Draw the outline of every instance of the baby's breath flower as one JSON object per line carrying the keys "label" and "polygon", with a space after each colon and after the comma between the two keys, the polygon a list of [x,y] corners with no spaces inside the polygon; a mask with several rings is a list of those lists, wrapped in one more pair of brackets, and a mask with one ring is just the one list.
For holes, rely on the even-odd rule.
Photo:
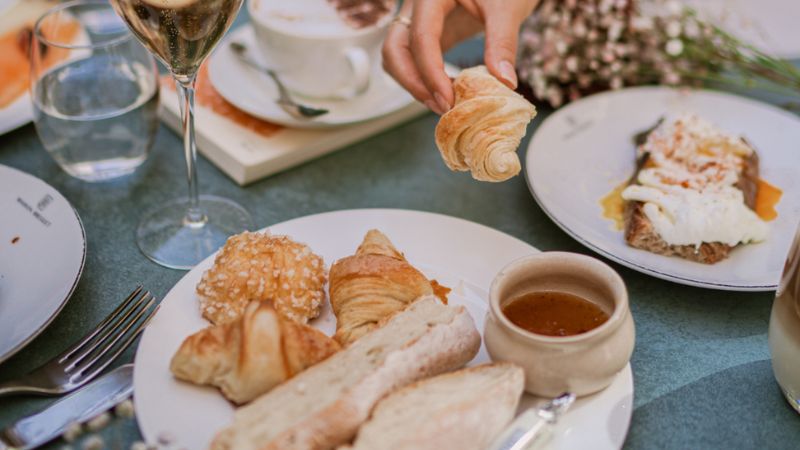
{"label": "baby's breath flower", "polygon": [[579,67],[579,63],[578,58],[574,55],[570,55],[565,61],[565,65],[566,69],[573,73],[577,71]]}
{"label": "baby's breath flower", "polygon": [[800,71],[764,53],[750,48],[728,33],[698,19],[694,12],[675,0],[651,0],[661,7],[649,8],[646,13],[639,9],[637,0],[543,0],[537,12],[523,23],[520,40],[519,69],[520,79],[531,87],[535,97],[556,107],[591,93],[607,89],[619,89],[625,86],[659,83],[678,85],[709,78],[719,80],[729,69],[738,69],[748,77],[765,79],[782,86],[800,86]]}
{"label": "baby's breath flower", "polygon": [[671,38],[676,38],[680,36],[682,31],[682,27],[681,23],[677,20],[670,20],[666,25],[665,31],[667,36]]}
{"label": "baby's breath flower", "polygon": [[684,48],[683,40],[678,39],[672,39],[667,42],[665,49],[666,53],[671,56],[675,57],[679,56],[682,52]]}

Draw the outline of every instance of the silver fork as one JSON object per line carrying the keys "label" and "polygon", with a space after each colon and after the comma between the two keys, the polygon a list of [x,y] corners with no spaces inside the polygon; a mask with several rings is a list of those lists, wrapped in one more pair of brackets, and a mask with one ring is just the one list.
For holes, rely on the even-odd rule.
{"label": "silver fork", "polygon": [[128,347],[149,322],[158,308],[152,295],[139,285],[119,306],[94,329],[64,352],[18,379],[0,383],[0,396],[21,393],[29,393],[45,395],[56,395],[70,392],[89,382],[101,372]]}

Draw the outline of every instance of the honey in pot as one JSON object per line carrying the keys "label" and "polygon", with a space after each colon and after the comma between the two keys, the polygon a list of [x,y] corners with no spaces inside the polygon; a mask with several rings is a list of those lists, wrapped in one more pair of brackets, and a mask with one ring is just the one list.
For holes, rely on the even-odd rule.
{"label": "honey in pot", "polygon": [[557,291],[536,291],[523,294],[505,303],[502,309],[503,314],[514,324],[532,333],[549,336],[571,336],[587,332],[605,323],[610,316],[596,304],[581,297],[570,293]]}

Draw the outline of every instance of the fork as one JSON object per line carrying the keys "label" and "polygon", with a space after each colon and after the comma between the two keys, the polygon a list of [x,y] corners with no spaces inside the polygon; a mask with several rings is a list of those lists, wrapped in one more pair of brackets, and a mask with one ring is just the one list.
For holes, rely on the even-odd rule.
{"label": "fork", "polygon": [[84,337],[56,357],[17,379],[0,383],[0,396],[22,393],[28,393],[44,395],[57,395],[70,392],[80,387],[93,379],[125,350],[126,350],[148,323],[158,309],[154,298],[149,291],[144,291],[142,286],[138,286],[113,312]]}

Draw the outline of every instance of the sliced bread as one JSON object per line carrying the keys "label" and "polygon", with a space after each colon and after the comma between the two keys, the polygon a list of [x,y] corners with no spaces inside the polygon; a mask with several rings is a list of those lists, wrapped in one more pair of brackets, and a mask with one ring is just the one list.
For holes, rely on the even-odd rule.
{"label": "sliced bread", "polygon": [[438,450],[443,449],[484,450],[513,418],[524,386],[524,375],[522,369],[510,363],[496,363],[483,365],[437,376],[412,384],[389,395],[377,404],[369,421],[362,426],[352,446],[341,446],[339,450]]}
{"label": "sliced bread", "polygon": [[470,315],[463,307],[443,305],[435,296],[426,296],[412,304],[407,309],[388,318],[383,325],[354,342],[351,346],[303,372],[237,411],[232,424],[218,433],[210,448],[216,450],[327,450],[350,441],[380,398],[417,380],[461,367],[474,357],[480,346],[481,338]]}

